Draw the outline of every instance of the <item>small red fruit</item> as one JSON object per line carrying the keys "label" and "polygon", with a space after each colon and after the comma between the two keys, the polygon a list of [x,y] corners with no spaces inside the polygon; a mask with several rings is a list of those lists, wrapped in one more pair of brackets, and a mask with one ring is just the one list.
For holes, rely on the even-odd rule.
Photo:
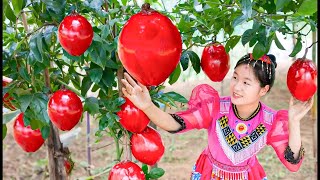
{"label": "small red fruit", "polygon": [[[11,101],[13,100],[13,97],[10,96],[9,93],[5,93],[3,97],[3,105],[4,107],[13,111],[17,109],[12,105]],[[8,84],[12,82],[12,79],[7,77],[3,76],[3,87],[7,86]]]}
{"label": "small red fruit", "polygon": [[160,160],[164,153],[165,149],[160,135],[156,130],[152,128],[147,126],[147,127],[143,132],[134,134],[131,137],[130,144],[131,142],[131,149],[132,153],[135,158],[143,163],[150,165],[154,165],[155,164]]}
{"label": "small red fruit", "polygon": [[70,175],[72,171],[74,166],[74,162],[70,159],[65,159],[64,162],[64,164],[67,176],[68,175]]}
{"label": "small red fruit", "polygon": [[82,103],[79,97],[73,92],[67,89],[63,89],[55,92],[50,98],[48,104],[48,115],[53,124],[61,130],[65,131],[66,130],[71,130],[80,120],[82,115],[83,109]]}
{"label": "small red fruit", "polygon": [[83,54],[89,47],[91,44],[93,37],[93,30],[91,25],[87,20],[86,18],[76,13],[72,13],[64,18],[62,22],[60,23],[58,31],[58,38],[61,45],[68,53],[74,56],[79,56]]}
{"label": "small red fruit", "polygon": [[310,99],[315,93],[317,89],[317,69],[315,65],[311,60],[302,58],[299,58],[290,66],[288,71],[287,78],[287,86],[291,94],[297,99],[301,101],[306,101]]}
{"label": "small red fruit", "polygon": [[30,125],[26,127],[24,125],[23,117],[23,113],[20,113],[15,120],[13,127],[13,136],[18,145],[25,151],[28,152],[34,152],[38,150],[43,144],[44,142],[44,140],[39,129],[33,130],[31,129]]}
{"label": "small red fruit", "polygon": [[230,62],[228,53],[225,50],[224,46],[218,43],[214,43],[206,46],[203,51],[201,61],[201,68],[210,79],[211,80],[215,82],[219,82],[222,81],[228,72],[230,68]]}
{"label": "small red fruit", "polygon": [[118,41],[118,52],[120,60],[127,71],[139,82],[147,86],[155,85],[156,86],[165,81],[175,69],[179,62],[182,50],[182,42],[180,34],[176,26],[172,23],[170,19],[162,14],[150,8],[150,5],[146,3],[142,6],[142,10],[138,13],[130,17],[130,18],[123,27],[120,33]]}
{"label": "small red fruit", "polygon": [[136,164],[130,161],[126,160],[124,161],[117,163],[119,164],[114,165],[110,172],[108,179],[109,180],[146,180],[145,175],[141,168]]}
{"label": "small red fruit", "polygon": [[139,133],[143,131],[147,126],[150,121],[148,117],[146,116],[144,112],[137,108],[129,99],[125,97],[126,102],[122,105],[121,106],[121,110],[116,114],[120,117],[120,121],[119,121],[122,126],[129,131],[135,133]]}

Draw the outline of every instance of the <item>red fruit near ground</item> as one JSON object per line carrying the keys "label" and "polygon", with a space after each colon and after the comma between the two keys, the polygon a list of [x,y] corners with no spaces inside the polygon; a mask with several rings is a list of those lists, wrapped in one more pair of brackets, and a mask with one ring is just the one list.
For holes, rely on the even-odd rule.
{"label": "red fruit near ground", "polygon": [[[9,93],[5,93],[3,97],[3,105],[4,107],[13,111],[17,109],[12,105],[11,101],[13,100],[13,97],[10,96]],[[3,87],[7,86],[8,84],[12,82],[12,79],[7,77],[3,76]]]}
{"label": "red fruit near ground", "polygon": [[59,90],[54,93],[50,98],[48,104],[48,115],[53,124],[58,128],[63,131],[70,130],[80,121],[82,115],[83,109],[82,103],[79,97],[73,92],[67,89],[62,89],[64,90]]}
{"label": "red fruit near ground", "polygon": [[211,80],[215,82],[219,82],[222,81],[228,72],[230,68],[230,62],[228,53],[225,50],[224,46],[218,43],[213,43],[215,44],[210,44],[205,47],[202,54],[201,61],[201,67],[202,69],[209,78]]}
{"label": "red fruit near ground", "polygon": [[74,166],[74,162],[72,162],[72,160],[65,159],[64,162],[64,164],[67,176],[68,175],[70,175],[72,171]]}
{"label": "red fruit near ground", "polygon": [[134,134],[132,135],[130,140],[131,146],[131,150],[134,157],[141,162],[149,165],[153,165],[157,163],[160,160],[164,153],[165,148],[164,147],[160,134],[154,129],[150,127],[147,127],[143,132]]}
{"label": "red fruit near ground", "polygon": [[65,17],[61,23],[60,23],[58,31],[58,38],[61,45],[68,53],[74,56],[79,56],[83,54],[89,47],[91,44],[93,37],[93,30],[91,25],[87,20],[86,18],[78,14],[74,13],[69,15]]}
{"label": "red fruit near ground", "polygon": [[122,126],[129,131],[135,133],[139,133],[143,131],[147,126],[150,121],[148,117],[146,116],[144,112],[137,108],[129,99],[125,97],[126,102],[122,105],[121,106],[121,110],[116,114],[119,116],[120,120],[121,121],[119,121]]}
{"label": "red fruit near ground", "polygon": [[130,17],[130,18],[126,23],[120,33],[118,41],[118,51],[120,60],[125,68],[134,79],[147,86],[155,85],[156,86],[165,81],[174,70],[179,62],[182,50],[182,42],[180,34],[176,26],[171,21],[169,18],[156,11],[141,10],[142,11]]}
{"label": "red fruit near ground", "polygon": [[39,129],[33,130],[31,129],[30,125],[26,127],[24,125],[23,117],[23,113],[20,113],[17,117],[14,122],[13,129],[13,136],[17,144],[26,152],[34,152],[36,151],[43,145],[44,141],[44,140]]}
{"label": "red fruit near ground", "polygon": [[144,180],[146,179],[144,174],[141,168],[136,164],[130,161],[126,160],[124,161],[117,163],[119,164],[114,165],[109,174],[108,180]]}
{"label": "red fruit near ground", "polygon": [[288,71],[287,78],[287,86],[292,96],[301,101],[306,101],[310,99],[315,93],[317,89],[317,69],[315,65],[312,61],[307,59],[299,58],[290,66]]}

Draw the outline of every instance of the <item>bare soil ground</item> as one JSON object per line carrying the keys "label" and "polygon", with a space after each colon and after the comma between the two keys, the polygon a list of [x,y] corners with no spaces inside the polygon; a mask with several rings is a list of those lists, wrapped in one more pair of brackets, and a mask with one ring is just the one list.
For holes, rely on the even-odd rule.
{"label": "bare soil ground", "polygon": [[[207,141],[207,135],[204,130],[196,131],[196,130],[177,135],[173,135],[162,130],[159,130],[163,139],[166,149],[165,154],[157,166],[165,169],[165,175],[159,179],[168,180],[185,180],[189,179],[191,169],[197,158],[206,145]],[[8,132],[7,136],[3,142],[3,179],[8,180],[13,179],[17,180],[42,179],[49,179],[47,169],[47,148],[44,146],[35,153],[25,153],[15,142],[12,135],[12,121],[8,125]],[[270,180],[311,180],[316,179],[315,167],[316,159],[313,153],[314,142],[313,137],[314,124],[309,111],[307,116],[303,119],[301,124],[302,142],[306,150],[305,159],[299,171],[295,173],[289,172],[279,161],[271,147],[267,147],[262,150],[258,156]],[[115,154],[114,144],[108,145],[114,141],[105,135],[98,143],[94,143],[98,138],[94,136],[97,126],[97,121],[92,120],[91,127],[92,132],[90,136],[91,140],[92,156],[92,174],[97,174],[94,179],[108,179],[108,172],[103,169],[112,163]],[[88,174],[85,167],[87,163],[86,136],[86,122],[85,120],[77,126],[83,129],[75,141],[71,144],[69,148],[72,153],[72,157],[76,163],[75,168],[70,179],[87,179]],[[271,92],[262,101],[275,109],[284,109],[288,107],[290,95],[286,87],[286,78],[285,74],[279,74],[276,82]],[[211,85],[221,92],[221,87],[220,83],[213,83],[207,80],[196,80],[185,83],[177,83],[173,86],[167,86],[166,91],[175,91],[183,95],[188,98],[193,88],[198,84],[203,83],[207,83]],[[226,79],[222,95],[228,95],[228,82]],[[178,109],[167,109],[168,112],[174,112]]]}

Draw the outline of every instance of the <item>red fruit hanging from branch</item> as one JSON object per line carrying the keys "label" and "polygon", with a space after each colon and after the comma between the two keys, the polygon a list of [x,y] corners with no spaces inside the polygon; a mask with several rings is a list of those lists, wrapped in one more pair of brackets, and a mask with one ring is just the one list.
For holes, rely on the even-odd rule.
{"label": "red fruit hanging from branch", "polygon": [[56,91],[50,98],[48,102],[48,115],[50,119],[55,126],[61,130],[65,131],[66,130],[71,130],[80,120],[82,115],[83,109],[82,103],[79,97],[73,92],[67,89],[63,89]]}
{"label": "red fruit hanging from branch", "polygon": [[141,168],[136,164],[130,161],[126,160],[121,162],[120,162],[115,165],[114,165],[109,174],[108,180],[123,180],[127,179],[130,180],[146,180],[145,175]]}
{"label": "red fruit hanging from branch", "polygon": [[[13,111],[17,109],[12,105],[11,101],[13,100],[13,97],[10,96],[9,93],[5,93],[3,97],[3,105],[4,107]],[[3,76],[3,87],[7,86],[8,84],[12,82],[12,79],[7,77]]]}
{"label": "red fruit hanging from branch", "polygon": [[182,42],[180,34],[176,26],[171,22],[169,18],[154,10],[150,9],[150,5],[147,3],[142,6],[142,10],[138,13],[134,15],[127,21],[119,35],[118,44],[118,51],[120,60],[127,71],[139,82],[147,86],[154,85],[156,86],[165,81],[174,70],[179,62],[182,50]]}
{"label": "red fruit hanging from branch", "polygon": [[160,160],[164,153],[165,148],[164,147],[160,134],[154,129],[148,126],[143,132],[134,134],[132,135],[130,140],[131,146],[131,150],[134,157],[141,162],[149,165],[153,165],[157,163]]}
{"label": "red fruit hanging from branch", "polygon": [[147,126],[150,121],[148,117],[144,114],[144,112],[137,108],[129,99],[125,97],[126,102],[122,105],[121,106],[121,110],[116,114],[119,116],[120,120],[121,121],[119,121],[122,126],[129,131],[135,133],[139,133],[143,131]]}
{"label": "red fruit hanging from branch", "polygon": [[310,99],[315,93],[317,89],[317,70],[316,66],[312,61],[312,60],[307,59],[306,56],[308,50],[312,45],[311,46],[307,48],[305,54],[302,58],[298,58],[289,68],[287,76],[287,86],[292,96],[301,101],[306,101]]}
{"label": "red fruit hanging from branch", "polygon": [[219,43],[212,43],[214,44],[210,44],[205,47],[202,53],[201,62],[201,68],[210,79],[211,80],[215,82],[219,82],[222,81],[228,72],[230,68],[230,63],[229,56],[225,49],[223,45]]}
{"label": "red fruit hanging from branch", "polygon": [[79,56],[83,54],[89,47],[91,44],[93,37],[93,30],[91,25],[87,20],[86,18],[78,14],[73,12],[73,13],[65,17],[61,23],[60,23],[58,31],[58,35],[59,41],[62,47],[70,54],[74,56]]}
{"label": "red fruit hanging from branch", "polygon": [[13,136],[17,144],[26,152],[34,152],[36,151],[43,145],[44,141],[44,140],[39,129],[33,130],[31,129],[30,125],[26,127],[24,125],[23,117],[23,113],[20,113],[17,117],[14,122],[13,129]]}

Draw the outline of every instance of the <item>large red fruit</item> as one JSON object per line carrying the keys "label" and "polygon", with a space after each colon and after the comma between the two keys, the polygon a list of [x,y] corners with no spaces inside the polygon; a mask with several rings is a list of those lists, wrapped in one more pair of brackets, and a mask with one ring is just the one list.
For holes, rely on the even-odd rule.
{"label": "large red fruit", "polygon": [[130,161],[126,160],[124,161],[117,163],[119,164],[114,165],[109,174],[108,180],[144,180],[146,179],[144,174],[141,168],[136,164]]}
{"label": "large red fruit", "polygon": [[[10,96],[9,93],[5,93],[3,97],[3,105],[4,107],[13,111],[17,109],[12,105],[11,101],[13,100],[13,97]],[[3,76],[3,87],[7,86],[8,84],[12,82],[12,79],[7,77]]]}
{"label": "large red fruit", "polygon": [[25,151],[28,152],[34,152],[38,150],[43,144],[44,142],[44,140],[39,129],[33,130],[31,129],[30,125],[26,127],[24,125],[23,117],[23,113],[20,113],[15,120],[13,127],[13,136],[18,145]]}
{"label": "large red fruit", "polygon": [[121,104],[121,109],[117,114],[120,118],[120,124],[126,129],[131,132],[135,133],[139,133],[143,131],[147,126],[150,121],[148,117],[146,116],[144,112],[137,108],[129,99],[125,97],[126,102],[122,105]]}
{"label": "large red fruit", "polygon": [[201,68],[210,79],[211,80],[215,82],[219,82],[222,81],[228,72],[230,68],[230,62],[228,53],[225,50],[224,46],[218,43],[214,43],[206,46],[203,51],[201,59]]}
{"label": "large red fruit", "polygon": [[306,101],[310,99],[315,93],[317,89],[317,70],[315,64],[310,60],[302,58],[299,58],[290,66],[288,71],[287,78],[287,86],[291,94],[297,99],[301,101]]}
{"label": "large red fruit", "polygon": [[150,165],[153,165],[159,161],[163,155],[165,150],[160,134],[154,129],[150,127],[147,127],[143,132],[135,134],[132,135],[130,143],[131,143],[131,149],[132,153],[135,158],[143,163]]}
{"label": "large red fruit", "polygon": [[76,13],[72,13],[64,18],[62,22],[60,23],[58,31],[58,35],[59,41],[62,47],[70,54],[74,56],[79,56],[83,54],[88,48],[91,44],[93,37],[93,30],[91,25],[87,20],[87,19],[80,15]]}
{"label": "large red fruit", "polygon": [[118,51],[120,60],[127,71],[138,81],[146,86],[157,85],[165,81],[174,70],[179,62],[182,50],[182,42],[179,31],[176,27],[170,20],[170,19],[158,12],[151,9],[150,8],[149,4],[144,4],[141,11],[133,16],[127,21],[119,35],[118,44]]}
{"label": "large red fruit", "polygon": [[55,92],[50,98],[48,104],[48,115],[53,124],[61,130],[65,131],[66,130],[71,130],[79,121],[82,115],[83,109],[82,103],[79,97],[73,92],[67,89],[63,89]]}

